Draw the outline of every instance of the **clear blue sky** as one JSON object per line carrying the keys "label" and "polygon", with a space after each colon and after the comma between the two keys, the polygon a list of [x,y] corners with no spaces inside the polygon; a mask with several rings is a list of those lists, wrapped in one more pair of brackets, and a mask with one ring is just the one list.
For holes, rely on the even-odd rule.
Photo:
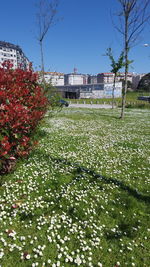
{"label": "clear blue sky", "polygon": [[[117,0],[60,0],[60,4],[59,8],[58,17],[63,17],[63,19],[53,27],[49,31],[44,41],[45,71],[55,71],[67,73],[72,72],[74,67],[77,67],[79,73],[83,73],[96,74],[102,72],[110,72],[110,62],[108,58],[104,56],[107,48],[111,46],[114,52],[114,56],[117,58],[122,48],[122,37],[115,29],[113,25],[110,13],[114,14],[118,9],[119,5]],[[0,34],[0,40],[10,42],[18,45],[21,47],[25,54],[33,64],[34,68],[39,69],[40,63],[40,48],[36,36],[37,31],[36,20],[36,12],[37,12],[35,4],[38,0],[0,0],[0,17],[1,21]],[[150,43],[150,24],[146,26],[137,46],[133,47],[130,53],[130,59],[134,60],[131,71],[138,73],[145,73],[150,72],[150,47],[144,47],[143,43]],[[117,17],[113,16],[114,19],[117,23]]]}

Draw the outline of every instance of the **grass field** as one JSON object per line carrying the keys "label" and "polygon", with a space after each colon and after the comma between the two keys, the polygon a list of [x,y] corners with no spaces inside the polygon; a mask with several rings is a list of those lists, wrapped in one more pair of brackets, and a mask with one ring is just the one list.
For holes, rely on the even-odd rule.
{"label": "grass field", "polygon": [[145,109],[127,109],[124,120],[118,119],[120,113],[119,109],[111,110],[101,110],[64,108],[61,112],[52,117],[47,116],[45,121],[37,133],[40,143],[25,161],[19,162],[14,173],[1,177],[0,198],[0,267],[33,267],[38,266],[55,267],[59,266],[69,267],[73,266],[94,267],[101,266],[105,267],[132,266],[141,267],[150,267],[150,135],[150,111]]}

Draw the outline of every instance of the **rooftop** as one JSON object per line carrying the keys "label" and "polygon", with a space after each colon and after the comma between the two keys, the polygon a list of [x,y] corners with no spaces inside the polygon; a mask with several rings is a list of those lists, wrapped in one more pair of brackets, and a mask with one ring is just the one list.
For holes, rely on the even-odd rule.
{"label": "rooftop", "polygon": [[22,52],[22,49],[17,45],[15,45],[11,43],[3,41],[0,41],[0,47],[4,47],[18,50],[21,52]]}

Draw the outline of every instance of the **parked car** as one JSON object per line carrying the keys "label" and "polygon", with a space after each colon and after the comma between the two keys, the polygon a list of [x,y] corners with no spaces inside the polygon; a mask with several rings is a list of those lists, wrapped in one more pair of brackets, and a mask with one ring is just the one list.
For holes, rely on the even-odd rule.
{"label": "parked car", "polygon": [[68,105],[70,104],[66,101],[62,99],[61,99],[58,101],[60,106],[63,107],[65,106],[66,107],[70,106]]}
{"label": "parked car", "polygon": [[140,96],[139,95],[138,100],[147,101],[150,103],[150,96]]}

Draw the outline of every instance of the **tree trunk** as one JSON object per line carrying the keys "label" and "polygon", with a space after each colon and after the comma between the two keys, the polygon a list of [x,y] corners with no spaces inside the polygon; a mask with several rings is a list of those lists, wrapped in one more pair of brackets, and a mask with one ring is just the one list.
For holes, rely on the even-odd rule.
{"label": "tree trunk", "polygon": [[128,66],[126,63],[125,70],[125,83],[124,87],[122,91],[122,104],[121,113],[121,117],[119,118],[123,119],[124,118],[124,114],[126,102],[126,98],[127,86],[127,78],[128,70]]}
{"label": "tree trunk", "polygon": [[45,91],[46,87],[45,81],[44,70],[44,60],[43,49],[43,45],[42,40],[40,40],[40,44],[41,56],[41,67],[42,77],[42,81],[44,89]]}
{"label": "tree trunk", "polygon": [[128,54],[129,50],[128,41],[128,20],[129,16],[128,15],[130,14],[125,14],[125,46],[124,44],[125,50],[125,83],[124,87],[122,91],[122,103],[121,114],[120,118],[122,119],[124,118],[124,114],[126,101],[127,83],[128,67],[129,63],[128,62]]}
{"label": "tree trunk", "polygon": [[114,107],[114,94],[116,82],[116,72],[114,75],[113,87],[112,94],[112,110]]}

